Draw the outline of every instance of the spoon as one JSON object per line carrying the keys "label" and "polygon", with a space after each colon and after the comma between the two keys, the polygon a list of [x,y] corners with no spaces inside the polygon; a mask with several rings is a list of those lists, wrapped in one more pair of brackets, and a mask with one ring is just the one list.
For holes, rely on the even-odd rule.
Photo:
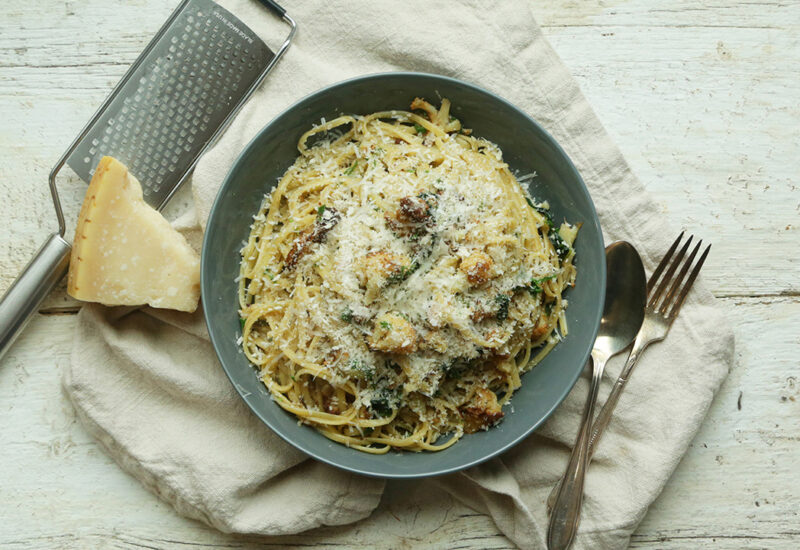
{"label": "spoon", "polygon": [[606,361],[629,346],[638,332],[643,321],[646,302],[646,276],[639,254],[631,244],[621,241],[609,245],[606,249],[607,281],[604,308],[597,337],[592,351],[593,373],[590,389],[585,406],[580,430],[565,473],[560,485],[551,514],[547,537],[548,550],[566,550],[572,543],[579,523],[592,422],[599,387]]}

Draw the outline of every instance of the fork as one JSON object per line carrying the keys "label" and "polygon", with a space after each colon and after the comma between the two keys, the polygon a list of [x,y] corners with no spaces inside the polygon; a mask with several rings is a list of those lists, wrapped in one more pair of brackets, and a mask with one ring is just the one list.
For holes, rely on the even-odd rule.
{"label": "fork", "polygon": [[[661,341],[665,338],[697,276],[712,246],[707,246],[689,275],[688,280],[683,284],[684,279],[702,245],[702,239],[698,242],[676,276],[674,275],[686,254],[694,237],[690,236],[672,262],[672,257],[683,238],[685,232],[681,232],[669,249],[649,279],[647,285],[648,300],[646,306],[644,320],[634,342],[628,358],[605,403],[593,423],[588,452],[588,461],[590,461],[599,440],[610,421],[621,394],[640,356],[650,344]],[[552,508],[560,483],[556,483],[546,502],[548,511]]]}

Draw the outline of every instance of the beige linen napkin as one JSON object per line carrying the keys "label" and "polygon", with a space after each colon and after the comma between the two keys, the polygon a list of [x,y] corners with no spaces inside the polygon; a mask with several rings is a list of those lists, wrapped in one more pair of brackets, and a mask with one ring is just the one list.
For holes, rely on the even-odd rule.
{"label": "beige linen napkin", "polygon": [[[282,441],[251,414],[231,388],[209,344],[201,313],[189,315],[145,309],[116,320],[113,311],[90,305],[81,311],[70,365],[63,385],[84,423],[122,467],[184,515],[201,520],[224,531],[272,535],[294,533],[322,525],[346,524],[367,516],[377,506],[385,486],[383,481],[352,475],[311,460]],[[542,123],[566,149],[590,188],[608,242],[624,238],[639,248],[649,273],[677,233],[662,222],[659,210],[633,175],[586,102],[575,83],[544,38],[525,2],[397,2],[304,0],[285,5],[301,26],[295,43],[218,144],[199,163],[192,182],[194,209],[178,221],[196,242],[218,188],[235,157],[260,128],[296,100],[322,86],[357,75],[394,70],[434,72],[467,80],[505,97]],[[582,526],[574,548],[622,548],[686,450],[733,360],[733,336],[702,280],[695,287],[665,343],[649,348],[628,387],[588,474]],[[430,481],[471,507],[492,516],[499,529],[522,548],[544,548],[546,495],[563,471],[577,428],[588,385],[585,376],[550,420],[533,436],[500,457],[468,471]],[[229,0],[224,4],[262,36],[279,37],[285,30],[253,0]],[[612,362],[600,398],[606,394],[622,363]]]}

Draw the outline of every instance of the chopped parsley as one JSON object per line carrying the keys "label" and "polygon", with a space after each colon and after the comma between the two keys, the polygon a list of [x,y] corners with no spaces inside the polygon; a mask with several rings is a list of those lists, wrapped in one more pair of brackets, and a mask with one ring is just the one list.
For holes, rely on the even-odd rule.
{"label": "chopped parsley", "polygon": [[393,409],[390,404],[388,399],[384,397],[370,400],[370,407],[375,415],[382,418],[392,415]]}
{"label": "chopped parsley", "polygon": [[390,322],[386,321],[382,321],[381,320],[380,325],[385,331],[390,331],[392,330],[392,326]]}
{"label": "chopped parsley", "polygon": [[358,164],[358,160],[356,159],[344,172],[345,175],[351,175],[354,171]]}
{"label": "chopped parsley", "polygon": [[316,216],[317,222],[318,222],[322,221],[323,215],[327,208],[325,204],[321,205],[317,208],[317,218]]}
{"label": "chopped parsley", "polygon": [[387,284],[395,284],[404,281],[414,273],[419,267],[418,262],[414,261],[411,265],[407,266],[402,266],[397,270],[394,271],[387,279]]}
{"label": "chopped parsley", "polygon": [[560,260],[564,261],[569,254],[571,249],[569,245],[563,240],[558,231],[549,231],[548,235],[555,250]]}
{"label": "chopped parsley", "polygon": [[240,326],[242,331],[244,331],[245,323],[246,323],[246,319],[245,318],[241,318],[239,319],[240,323]]}
{"label": "chopped parsley", "polygon": [[352,310],[348,307],[346,307],[342,312],[340,316],[340,319],[345,322],[349,323],[353,321],[353,314]]}
{"label": "chopped parsley", "polygon": [[401,388],[390,388],[385,385],[389,382],[385,379],[379,379],[377,386],[377,395],[370,402],[369,406],[373,413],[373,417],[383,417],[390,416],[398,406],[401,394]]}
{"label": "chopped parsley", "polygon": [[497,307],[496,317],[497,321],[501,322],[507,319],[510,301],[510,297],[507,295],[502,293],[495,296],[494,301]]}
{"label": "chopped parsley", "polygon": [[553,229],[555,227],[555,223],[549,210],[542,207],[533,207],[538,212],[544,217],[549,229]]}
{"label": "chopped parsley", "polygon": [[[427,205],[429,209],[434,209],[438,204],[438,199],[437,194],[425,191],[418,194],[417,197],[423,200]],[[437,180],[437,184],[440,180]]]}
{"label": "chopped parsley", "polygon": [[416,130],[417,134],[426,134],[428,131],[425,127],[415,122],[414,126],[415,130]]}
{"label": "chopped parsley", "polygon": [[544,282],[555,279],[557,276],[557,274],[553,274],[539,279],[533,278],[530,283],[526,288],[530,293],[532,295],[536,295],[542,292],[542,288],[541,286]]}
{"label": "chopped parsley", "polygon": [[418,241],[428,233],[422,228],[417,228],[409,237],[409,239],[414,242]]}
{"label": "chopped parsley", "polygon": [[269,268],[265,268],[264,270],[264,274],[268,277],[270,281],[274,281],[275,277],[274,275]]}
{"label": "chopped parsley", "polygon": [[376,373],[375,367],[359,359],[353,359],[348,364],[345,370],[346,370],[347,374],[359,380],[372,381]]}

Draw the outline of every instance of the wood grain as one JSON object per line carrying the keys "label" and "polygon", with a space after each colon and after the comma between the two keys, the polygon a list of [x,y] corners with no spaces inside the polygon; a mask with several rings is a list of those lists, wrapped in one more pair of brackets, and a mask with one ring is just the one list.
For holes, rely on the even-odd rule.
{"label": "wood grain", "polygon": [[[798,252],[800,217],[800,109],[797,102],[797,76],[800,72],[800,4],[786,1],[730,1],[558,0],[536,3],[532,9],[551,43],[580,83],[591,104],[673,226],[690,229],[715,243],[703,276],[729,312],[737,337],[737,362],[690,450],[631,540],[631,548],[683,549],[796,548],[800,546],[796,463],[800,457],[800,373],[800,263]],[[400,548],[512,548],[488,518],[454,502],[445,511],[433,506],[420,485],[392,490],[374,515],[355,526],[322,529],[292,537],[269,539],[229,536],[180,517],[118,468],[82,430],[60,390],[59,377],[68,360],[76,305],[61,291],[54,293],[22,338],[0,364],[0,401],[5,411],[0,430],[0,493],[3,497],[0,546],[4,548]],[[85,0],[80,2],[9,0],[0,7],[0,221],[0,292],[4,291],[55,224],[46,188],[48,170],[170,11],[174,2]],[[64,177],[60,183],[67,213],[77,213],[85,185],[74,177]]]}

